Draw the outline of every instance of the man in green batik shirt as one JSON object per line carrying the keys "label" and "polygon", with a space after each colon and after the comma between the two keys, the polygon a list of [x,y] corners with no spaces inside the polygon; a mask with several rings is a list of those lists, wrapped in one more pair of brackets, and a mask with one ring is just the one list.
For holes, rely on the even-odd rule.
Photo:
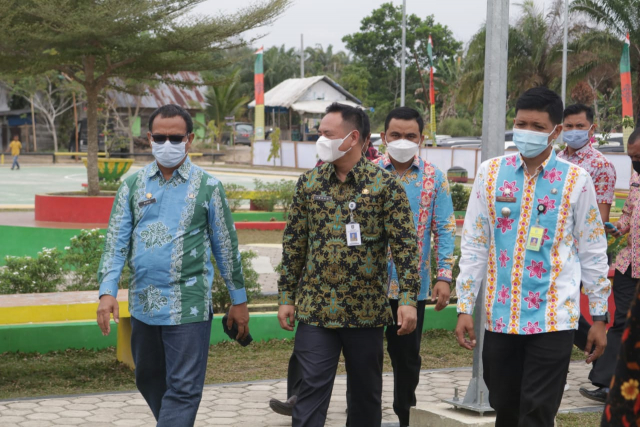
{"label": "man in green batik shirt", "polygon": [[391,174],[370,162],[363,156],[365,135],[363,131],[364,113],[361,109],[335,103],[328,107],[319,129],[320,137],[316,145],[319,157],[325,164],[303,174],[299,180],[284,235],[282,273],[278,286],[280,306],[278,316],[281,326],[287,330],[294,330],[295,318],[299,321],[293,353],[301,365],[302,381],[297,401],[293,409],[293,426],[324,426],[340,352],[344,353],[351,395],[349,413],[350,427],[368,427],[380,425],[382,417],[381,405],[383,346],[383,327],[395,323],[387,296],[387,251],[390,247],[397,268],[400,288],[398,315],[399,336],[410,333],[416,328],[416,301],[420,286],[418,245],[412,212],[404,189]]}

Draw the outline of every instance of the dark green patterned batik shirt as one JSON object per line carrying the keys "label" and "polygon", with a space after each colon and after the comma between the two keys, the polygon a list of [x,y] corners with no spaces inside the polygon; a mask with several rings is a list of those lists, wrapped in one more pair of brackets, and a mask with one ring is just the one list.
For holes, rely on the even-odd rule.
{"label": "dark green patterned batik shirt", "polygon": [[[354,328],[377,327],[393,324],[393,319],[387,295],[387,252],[390,248],[398,272],[400,291],[399,304],[415,306],[420,287],[418,244],[412,212],[404,189],[391,174],[362,157],[343,182],[337,178],[333,164],[325,164],[303,174],[298,181],[283,240],[282,274],[278,284],[279,303],[284,305],[297,303],[296,319],[302,323],[329,328]],[[349,202],[355,202],[354,221],[360,225],[362,244],[358,246],[347,246],[346,226],[350,221]]]}

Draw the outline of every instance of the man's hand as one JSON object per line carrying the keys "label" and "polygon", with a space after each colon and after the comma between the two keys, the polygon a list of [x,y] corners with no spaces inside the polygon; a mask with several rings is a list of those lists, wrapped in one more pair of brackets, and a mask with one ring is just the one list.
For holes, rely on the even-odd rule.
{"label": "man's hand", "polygon": [[119,323],[119,306],[117,300],[112,295],[105,294],[100,297],[99,305],[97,311],[97,322],[104,336],[108,336],[110,333],[110,320],[111,314],[112,312],[115,323]]}
{"label": "man's hand", "polygon": [[615,226],[616,227],[615,230],[607,227],[605,225],[605,230],[606,234],[608,234],[616,238],[622,237],[621,236],[625,233],[623,233],[619,223],[616,223]]}
{"label": "man's hand", "polygon": [[[466,314],[459,314],[457,324],[455,330],[455,334],[458,342],[460,346],[469,350],[473,350],[476,344],[476,340],[472,315]],[[465,334],[468,335],[468,339],[465,338]]]}
{"label": "man's hand", "polygon": [[[587,342],[585,348],[586,363],[589,364],[598,359],[603,353],[606,347],[607,342],[606,331],[606,323],[603,321],[594,321],[588,333]],[[594,345],[596,349],[593,349]]]}
{"label": "man's hand", "polygon": [[236,305],[232,305],[229,311],[227,323],[227,326],[230,330],[235,322],[238,327],[238,334],[236,339],[241,341],[245,339],[249,334],[249,314],[248,307],[246,302],[243,303]]}
{"label": "man's hand", "polygon": [[435,311],[440,311],[448,305],[450,297],[450,284],[444,281],[438,281],[434,286],[432,292],[432,301],[437,301]]}
{"label": "man's hand", "polygon": [[293,331],[295,326],[295,305],[280,305],[277,316],[280,324],[281,328],[289,331]]}
{"label": "man's hand", "polygon": [[398,317],[397,326],[400,327],[397,332],[398,336],[410,334],[415,330],[417,322],[417,308],[409,305],[402,305],[398,307],[397,316]]}

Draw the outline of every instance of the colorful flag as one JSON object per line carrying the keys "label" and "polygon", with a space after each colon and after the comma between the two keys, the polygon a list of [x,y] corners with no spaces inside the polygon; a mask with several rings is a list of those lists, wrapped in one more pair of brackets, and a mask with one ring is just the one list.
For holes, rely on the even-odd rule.
{"label": "colorful flag", "polygon": [[631,72],[630,55],[629,51],[630,47],[630,39],[628,33],[623,48],[620,64],[621,91],[622,97],[622,114],[623,118],[628,116],[633,118],[632,87],[631,80]]}
{"label": "colorful flag", "polygon": [[255,140],[257,141],[265,139],[264,129],[265,123],[265,119],[264,114],[265,110],[264,101],[264,84],[263,61],[263,46],[257,51],[255,52],[256,56],[254,71],[254,75],[255,107],[255,124],[254,129]]}

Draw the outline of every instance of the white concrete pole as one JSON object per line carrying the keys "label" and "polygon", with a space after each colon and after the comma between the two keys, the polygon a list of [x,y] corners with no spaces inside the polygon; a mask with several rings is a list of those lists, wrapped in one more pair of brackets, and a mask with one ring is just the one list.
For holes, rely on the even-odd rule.
{"label": "white concrete pole", "polygon": [[401,101],[400,106],[405,106],[405,91],[406,79],[405,75],[406,67],[406,0],[403,0],[402,19],[402,41],[401,64]]}
{"label": "white concrete pole", "polygon": [[564,35],[563,44],[562,67],[562,84],[561,95],[564,106],[566,106],[567,75],[567,56],[568,34],[568,18],[569,0],[564,0]]}

